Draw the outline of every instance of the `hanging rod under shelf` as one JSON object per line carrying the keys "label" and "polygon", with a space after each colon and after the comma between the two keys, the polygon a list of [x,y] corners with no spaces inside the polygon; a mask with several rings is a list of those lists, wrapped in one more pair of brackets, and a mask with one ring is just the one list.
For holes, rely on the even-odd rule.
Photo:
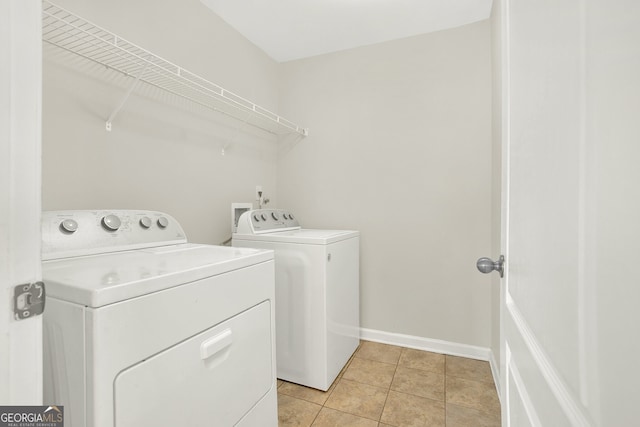
{"label": "hanging rod under shelf", "polygon": [[304,136],[308,135],[308,130],[260,106],[138,46],[46,0],[43,0],[43,41],[103,65],[128,76],[132,76],[138,80],[189,100],[198,104],[238,119],[274,134],[297,133]]}

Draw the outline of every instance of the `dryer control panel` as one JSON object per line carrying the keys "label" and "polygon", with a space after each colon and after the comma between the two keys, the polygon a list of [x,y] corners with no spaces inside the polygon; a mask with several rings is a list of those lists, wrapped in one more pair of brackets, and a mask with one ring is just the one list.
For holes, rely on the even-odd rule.
{"label": "dryer control panel", "polygon": [[122,251],[127,250],[186,243],[187,241],[184,231],[178,222],[168,214],[154,211],[136,210],[73,210],[69,211],[46,211],[42,213],[41,225],[42,237],[42,256],[44,260]]}
{"label": "dryer control panel", "polygon": [[257,210],[251,210],[243,213],[238,221],[237,234],[257,234],[271,232],[283,231],[300,229],[300,226],[295,216],[288,211],[276,209],[259,209]]}

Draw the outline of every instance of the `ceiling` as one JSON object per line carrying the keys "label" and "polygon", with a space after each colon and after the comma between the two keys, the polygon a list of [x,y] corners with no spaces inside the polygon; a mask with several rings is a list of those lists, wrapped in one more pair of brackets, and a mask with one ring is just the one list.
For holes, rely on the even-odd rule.
{"label": "ceiling", "polygon": [[492,0],[200,0],[235,29],[277,61],[283,62],[353,48],[460,26],[489,18]]}

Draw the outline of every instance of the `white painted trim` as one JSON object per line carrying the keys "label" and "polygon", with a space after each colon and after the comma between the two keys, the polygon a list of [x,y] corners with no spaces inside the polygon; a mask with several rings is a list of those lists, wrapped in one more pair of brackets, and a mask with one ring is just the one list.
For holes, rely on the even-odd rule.
{"label": "white painted trim", "polygon": [[499,384],[502,407],[502,417],[503,423],[508,425],[509,421],[508,383],[506,363],[506,357],[507,347],[505,325],[506,305],[506,291],[509,285],[510,267],[509,233],[510,227],[509,219],[510,215],[509,203],[510,179],[510,94],[510,42],[510,0],[494,0],[494,8],[498,2],[500,9],[500,21],[501,43],[500,47],[501,63],[501,113],[501,170],[502,174],[501,187],[501,254],[505,256],[505,266],[504,277],[501,281],[500,300],[500,370],[500,380],[495,383]]}
{"label": "white painted trim", "polygon": [[502,387],[499,366],[498,362],[496,361],[494,352],[490,350],[489,358],[489,362],[491,369],[492,375],[498,396],[498,397],[502,404],[502,395],[501,391]]}
{"label": "white painted trim", "polygon": [[540,372],[554,395],[558,403],[574,426],[590,426],[592,425],[581,406],[574,398],[569,388],[556,371],[548,357],[536,339],[531,329],[511,297],[507,294],[506,308],[514,324],[527,347]]}
{"label": "white painted trim", "polygon": [[[529,421],[533,427],[542,427],[542,423],[541,423],[523,380],[521,376],[518,368],[512,358],[510,349],[507,344],[507,363],[506,367],[507,371],[507,377],[512,379],[515,386],[515,391],[518,393],[519,399],[527,415]],[[511,419],[510,414],[507,419],[509,426]],[[511,405],[507,410],[511,411]],[[508,399],[511,399],[510,395]]]}
{"label": "white painted trim", "polygon": [[469,358],[478,360],[489,361],[493,358],[492,354],[489,348],[482,347],[446,341],[383,331],[361,328],[360,331],[360,338],[364,340],[427,351]]}
{"label": "white painted trim", "polygon": [[41,280],[40,235],[41,166],[42,34],[42,12],[40,0],[9,0],[0,2],[0,57],[3,61],[0,71],[0,254],[0,347],[0,402],[4,405],[42,405],[42,316],[36,316],[23,320],[16,320],[12,310],[14,286]]}

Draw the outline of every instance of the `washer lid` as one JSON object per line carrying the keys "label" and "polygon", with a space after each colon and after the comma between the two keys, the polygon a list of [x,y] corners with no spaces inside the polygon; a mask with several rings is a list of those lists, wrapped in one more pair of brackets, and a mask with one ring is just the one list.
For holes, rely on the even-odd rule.
{"label": "washer lid", "polygon": [[265,233],[261,234],[235,234],[232,239],[241,240],[262,241],[291,243],[324,245],[355,237],[359,236],[359,232],[350,230],[330,230],[308,229],[299,229],[286,231]]}
{"label": "washer lid", "polygon": [[43,262],[43,276],[48,296],[92,307],[98,307],[148,294],[212,276],[274,259],[272,251],[185,243],[181,244],[112,253],[47,261]]}

